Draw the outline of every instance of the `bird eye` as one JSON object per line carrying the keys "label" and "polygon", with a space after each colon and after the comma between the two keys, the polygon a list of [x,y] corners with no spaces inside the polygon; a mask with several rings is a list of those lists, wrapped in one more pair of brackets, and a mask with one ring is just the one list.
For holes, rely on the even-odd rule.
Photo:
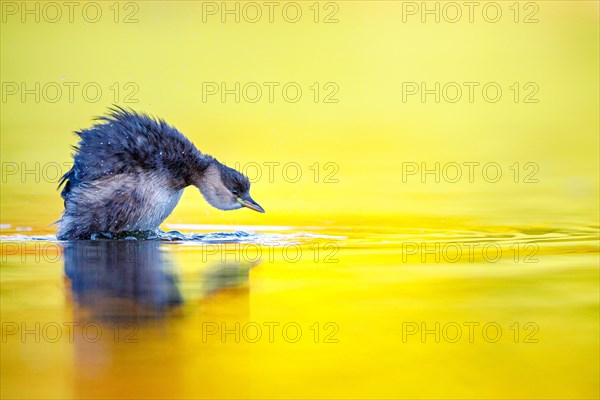
{"label": "bird eye", "polygon": [[236,196],[239,194],[238,190],[234,189],[230,191],[232,192],[231,193]]}

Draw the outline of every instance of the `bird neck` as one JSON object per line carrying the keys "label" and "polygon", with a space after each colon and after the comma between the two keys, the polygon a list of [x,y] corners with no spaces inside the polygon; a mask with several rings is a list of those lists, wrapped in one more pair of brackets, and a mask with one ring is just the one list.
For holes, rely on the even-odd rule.
{"label": "bird neck", "polygon": [[195,186],[202,190],[206,186],[207,178],[218,173],[218,165],[220,164],[216,159],[209,155],[205,154],[199,154],[194,158],[190,164],[189,172],[189,176],[186,184]]}

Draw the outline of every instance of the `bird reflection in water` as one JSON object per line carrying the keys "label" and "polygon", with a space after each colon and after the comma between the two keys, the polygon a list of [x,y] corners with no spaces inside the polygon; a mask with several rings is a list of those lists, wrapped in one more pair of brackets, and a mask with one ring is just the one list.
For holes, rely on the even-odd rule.
{"label": "bird reflection in water", "polygon": [[65,273],[69,280],[77,314],[81,320],[110,321],[137,321],[145,319],[159,319],[176,312],[184,302],[181,286],[192,289],[193,294],[186,290],[190,299],[200,299],[205,298],[227,288],[241,288],[247,285],[250,266],[236,263],[215,263],[207,265],[196,279],[182,283],[178,282],[178,268],[168,253],[160,247],[173,244],[164,244],[159,241],[97,240],[95,241],[69,241],[64,244]]}
{"label": "bird reflection in water", "polygon": [[70,281],[72,294],[76,304],[90,313],[94,319],[105,320],[152,318],[160,317],[170,309],[182,303],[182,298],[177,285],[174,264],[160,248],[157,241],[141,241],[99,240],[97,241],[74,241],[65,243],[65,272]]}

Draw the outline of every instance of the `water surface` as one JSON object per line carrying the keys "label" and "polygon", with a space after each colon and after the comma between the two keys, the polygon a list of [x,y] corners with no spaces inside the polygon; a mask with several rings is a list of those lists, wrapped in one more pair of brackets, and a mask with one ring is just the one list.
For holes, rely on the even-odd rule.
{"label": "water surface", "polygon": [[107,398],[243,398],[287,397],[300,398],[590,398],[598,396],[598,226],[558,227],[475,227],[460,229],[396,229],[381,227],[324,229],[295,227],[234,227],[233,232],[211,233],[196,226],[177,241],[109,241],[55,242],[48,236],[4,236],[2,243],[2,397]]}

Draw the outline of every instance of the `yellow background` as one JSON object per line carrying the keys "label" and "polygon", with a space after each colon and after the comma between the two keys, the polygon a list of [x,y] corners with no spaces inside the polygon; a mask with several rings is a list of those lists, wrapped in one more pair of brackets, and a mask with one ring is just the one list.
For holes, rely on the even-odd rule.
{"label": "yellow background", "polygon": [[[3,15],[1,82],[62,85],[62,95],[56,104],[26,96],[4,94],[1,120],[2,162],[19,164],[17,175],[3,173],[2,223],[45,230],[59,217],[63,205],[53,182],[44,182],[42,169],[49,163],[68,163],[71,145],[77,141],[72,132],[87,127],[115,101],[114,83],[121,88],[115,103],[161,117],[182,131],[203,151],[230,165],[256,163],[262,166],[262,178],[253,184],[252,195],[268,211],[264,216],[245,211],[223,212],[210,208],[196,190],[189,189],[167,223],[272,224],[295,225],[383,224],[439,217],[544,224],[566,216],[578,221],[598,221],[598,2],[538,2],[537,23],[515,23],[511,3],[500,2],[503,14],[498,23],[485,22],[479,5],[470,24],[465,6],[459,23],[435,22],[433,16],[403,15],[403,2],[337,1],[336,23],[314,23],[313,2],[298,2],[304,14],[298,23],[285,22],[279,6],[269,24],[265,6],[259,23],[234,22],[234,16],[206,15],[203,24],[203,2],[151,2],[137,2],[137,10],[120,2],[119,20],[133,12],[137,23],[114,23],[114,3],[101,1],[102,16],[97,23],[85,23],[80,5],[71,24],[65,7],[59,23],[44,21],[44,3],[40,3],[41,22],[35,24],[33,15]],[[470,184],[465,177],[458,183],[421,182],[418,175],[402,181],[402,162],[433,163],[498,162],[504,174],[499,183],[488,183],[479,176]],[[297,82],[304,91],[298,103],[287,103],[276,89],[274,103],[267,102],[266,87],[259,103],[235,102],[230,94],[224,104],[217,95],[202,101],[202,82],[225,82],[229,86],[251,82]],[[402,82],[425,82],[430,89],[437,82],[480,82],[473,104],[467,101],[466,86],[459,103],[434,102],[431,94],[423,104],[417,94],[402,102]],[[511,84],[533,82],[539,85],[538,104],[514,103]],[[509,167],[516,162],[538,164],[537,184],[514,183]],[[338,84],[337,103],[313,102],[310,86],[315,82]],[[486,82],[497,82],[504,91],[497,104],[483,101],[480,89]],[[299,163],[303,177],[296,184],[284,180],[281,167],[290,161]],[[97,103],[85,102],[81,87],[90,82],[98,83],[103,92]],[[336,183],[324,183],[326,162],[337,164]],[[128,81],[137,84],[136,103],[124,102]],[[279,162],[273,182],[267,180],[268,162]],[[65,82],[78,82],[71,104]],[[22,162],[27,168],[41,171],[21,178]],[[322,168],[318,183],[314,183],[314,162]],[[320,3],[320,18],[334,10]],[[520,4],[520,20],[533,11]],[[56,175],[48,166],[47,175]]]}

